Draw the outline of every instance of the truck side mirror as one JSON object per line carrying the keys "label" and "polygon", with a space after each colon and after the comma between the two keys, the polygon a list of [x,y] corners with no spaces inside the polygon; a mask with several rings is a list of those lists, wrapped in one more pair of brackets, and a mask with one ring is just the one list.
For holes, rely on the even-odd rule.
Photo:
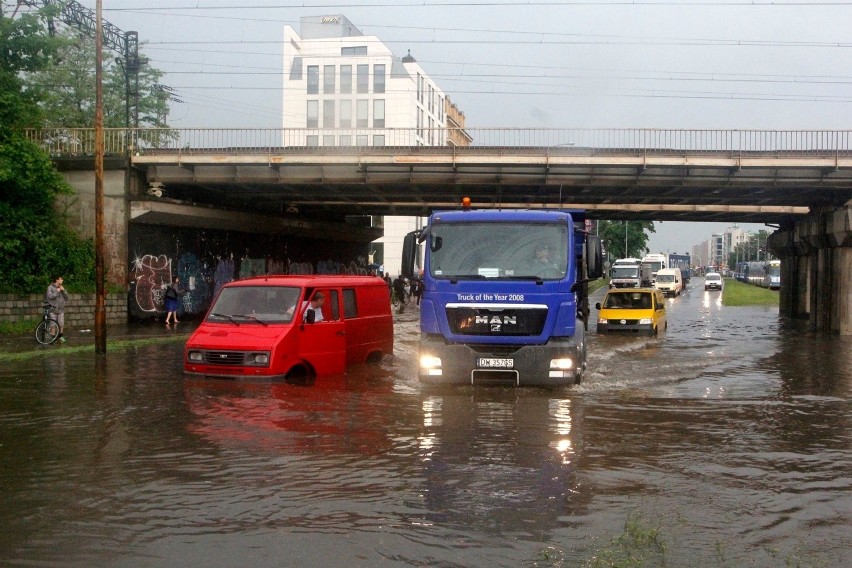
{"label": "truck side mirror", "polygon": [[587,278],[592,279],[600,278],[604,275],[601,242],[600,237],[595,235],[587,235],[586,240],[585,254],[587,267]]}
{"label": "truck side mirror", "polygon": [[315,323],[316,313],[315,314],[315,309],[311,308],[308,308],[305,315],[304,322],[310,324],[311,324]]}
{"label": "truck side mirror", "polygon": [[598,310],[602,309],[601,308],[601,304],[602,303],[598,302],[595,304],[595,308]]}
{"label": "truck side mirror", "polygon": [[417,254],[417,232],[411,232],[406,234],[403,241],[400,273],[403,277],[410,278],[414,275],[414,267]]}

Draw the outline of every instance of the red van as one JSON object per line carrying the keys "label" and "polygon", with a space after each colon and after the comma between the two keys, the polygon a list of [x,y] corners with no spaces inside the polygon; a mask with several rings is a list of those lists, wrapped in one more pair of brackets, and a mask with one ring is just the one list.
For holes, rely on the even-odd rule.
{"label": "red van", "polygon": [[393,322],[387,283],[376,276],[316,275],[273,276],[269,275],[235,281],[223,286],[207,313],[203,322],[190,337],[185,347],[184,373],[196,376],[233,378],[303,379],[344,372],[351,364],[377,361],[393,352]]}

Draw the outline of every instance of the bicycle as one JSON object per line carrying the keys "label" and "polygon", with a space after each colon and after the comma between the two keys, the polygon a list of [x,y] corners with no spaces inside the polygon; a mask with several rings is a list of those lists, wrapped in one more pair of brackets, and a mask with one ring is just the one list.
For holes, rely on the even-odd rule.
{"label": "bicycle", "polygon": [[60,335],[60,327],[58,322],[50,312],[50,304],[44,301],[43,306],[43,318],[36,328],[35,333],[36,340],[41,344],[46,345],[54,343]]}

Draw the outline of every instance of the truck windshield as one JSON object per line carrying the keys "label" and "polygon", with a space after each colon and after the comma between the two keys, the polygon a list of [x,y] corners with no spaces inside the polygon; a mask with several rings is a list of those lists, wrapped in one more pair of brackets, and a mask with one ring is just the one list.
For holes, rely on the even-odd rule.
{"label": "truck windshield", "polygon": [[615,266],[612,270],[612,278],[639,278],[639,266]]}
{"label": "truck windshield", "polygon": [[565,278],[568,265],[568,227],[560,224],[483,223],[440,223],[432,226],[428,245],[430,249],[430,275],[440,279],[463,278],[526,278],[552,280]]}
{"label": "truck windshield", "polygon": [[224,288],[211,308],[207,317],[208,322],[257,325],[275,323],[288,323],[292,320],[301,289],[297,287],[271,286],[234,286]]}

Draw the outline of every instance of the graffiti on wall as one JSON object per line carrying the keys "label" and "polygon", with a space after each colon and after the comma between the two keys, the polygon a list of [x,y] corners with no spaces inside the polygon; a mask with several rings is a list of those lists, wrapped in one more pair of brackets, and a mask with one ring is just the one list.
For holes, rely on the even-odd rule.
{"label": "graffiti on wall", "polygon": [[165,255],[145,255],[134,259],[131,277],[132,281],[133,299],[141,312],[161,312],[164,308],[164,299],[165,289],[172,278],[172,271],[171,260]]}

